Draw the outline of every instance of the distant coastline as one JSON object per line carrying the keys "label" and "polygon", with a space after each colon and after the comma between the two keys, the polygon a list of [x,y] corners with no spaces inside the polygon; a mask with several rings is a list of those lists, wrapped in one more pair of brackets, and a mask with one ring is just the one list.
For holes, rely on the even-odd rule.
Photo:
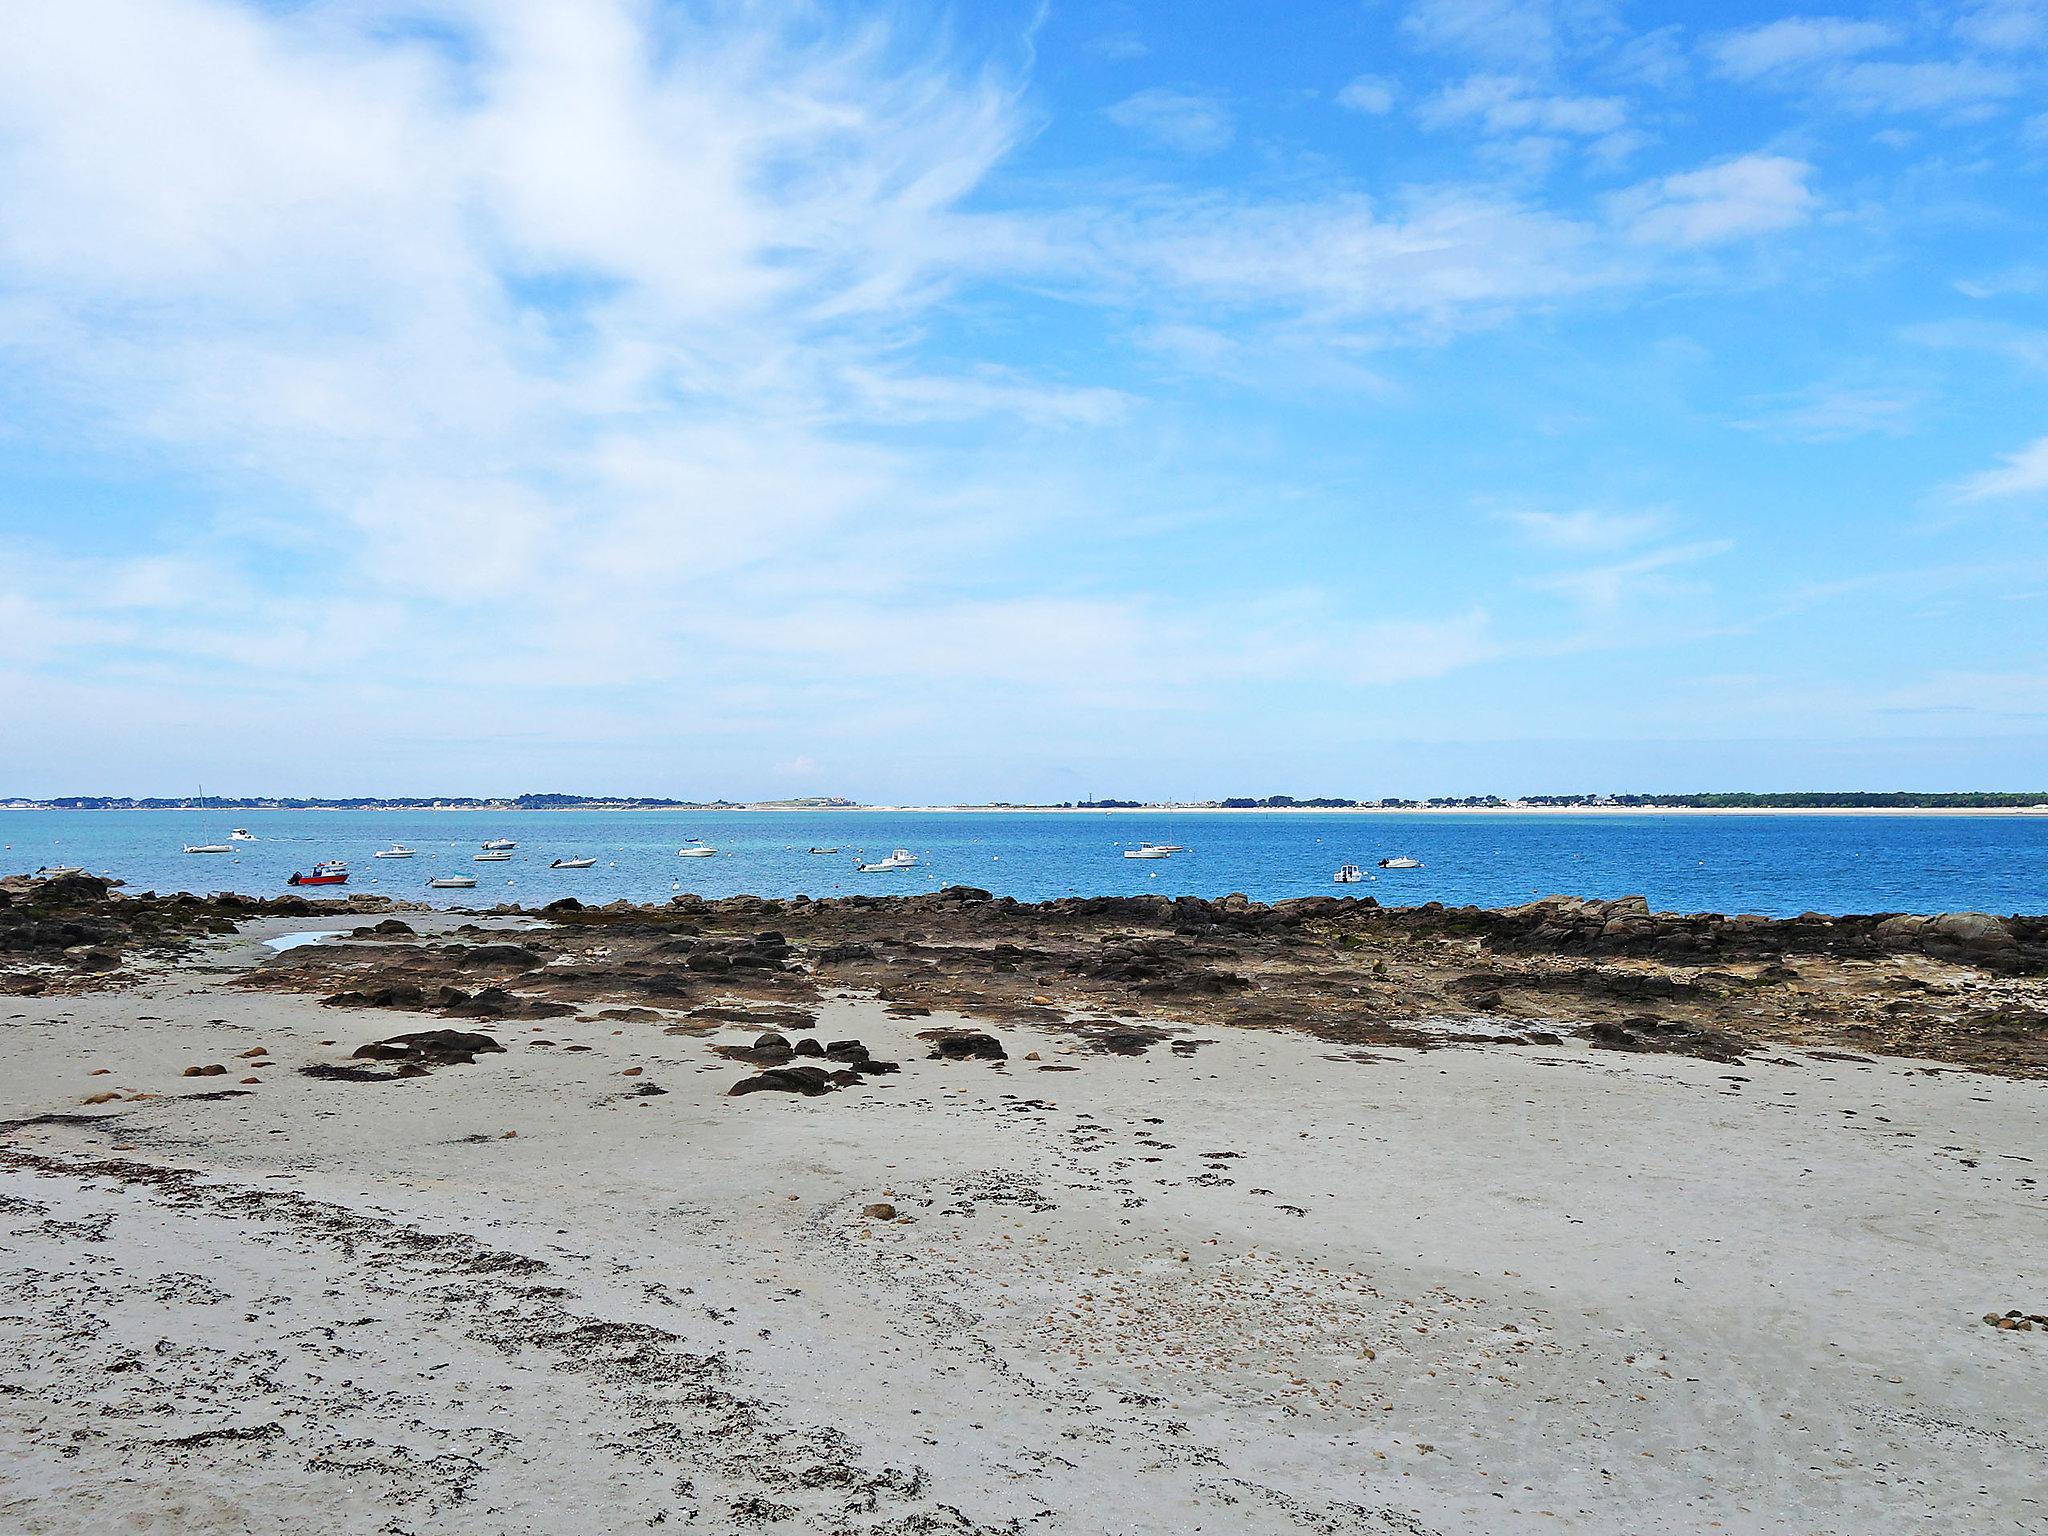
{"label": "distant coastline", "polygon": [[150,811],[227,813],[291,811],[520,814],[571,811],[710,813],[731,812],[1060,815],[1347,815],[1443,817],[1584,816],[2048,816],[2048,794],[2002,793],[1857,794],[1822,792],[1816,794],[1649,796],[1585,798],[1347,801],[1332,799],[1299,802],[1283,796],[1261,801],[1146,802],[867,804],[836,796],[747,802],[532,795],[500,799],[462,798],[207,798],[187,800],[85,796],[0,800],[0,811]]}

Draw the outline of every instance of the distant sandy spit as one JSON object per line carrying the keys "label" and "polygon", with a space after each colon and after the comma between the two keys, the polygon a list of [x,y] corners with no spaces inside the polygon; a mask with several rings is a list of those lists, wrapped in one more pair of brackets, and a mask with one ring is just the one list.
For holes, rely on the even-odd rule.
{"label": "distant sandy spit", "polygon": [[923,806],[901,805],[867,805],[844,809],[898,813],[971,812],[996,814],[1270,816],[1322,815],[1515,818],[1522,817],[1571,817],[1620,818],[1640,816],[1931,817],[1935,818],[2032,816],[2048,821],[2048,807],[1940,808],[1910,807],[1876,808],[1817,807],[1804,808],[1643,807],[1603,806],[1547,807],[1226,807],[1161,804],[1107,809],[961,805]]}
{"label": "distant sandy spit", "polygon": [[[2028,816],[2048,820],[2048,806],[1949,808],[1772,807],[1768,808],[1620,806],[1380,807],[1229,807],[1163,803],[1111,808],[969,804],[806,806],[777,803],[677,806],[598,805],[539,808],[472,806],[396,805],[360,809],[391,812],[507,816],[546,815],[575,812],[694,815],[732,811],[802,814],[981,814],[1039,816],[1194,815],[1205,816],[1286,816],[1545,817],[1627,818],[1644,816],[1745,817],[1918,817],[1939,818]],[[168,807],[119,807],[122,812],[140,811],[253,813],[282,809],[310,812],[357,810],[343,807]],[[0,812],[32,813],[40,807],[0,806]]]}

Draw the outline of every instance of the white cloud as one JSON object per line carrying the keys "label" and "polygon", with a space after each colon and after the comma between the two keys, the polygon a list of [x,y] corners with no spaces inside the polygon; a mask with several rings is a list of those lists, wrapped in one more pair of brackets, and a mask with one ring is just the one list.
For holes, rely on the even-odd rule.
{"label": "white cloud", "polygon": [[1626,105],[1618,98],[1542,94],[1526,80],[1504,75],[1475,75],[1442,91],[1423,106],[1419,115],[1424,126],[1435,128],[1476,121],[1489,133],[1501,135],[1528,132],[1573,135],[1603,135],[1619,130],[1627,120]]}
{"label": "white cloud", "polygon": [[1722,73],[1737,79],[1749,80],[1777,72],[1841,60],[1897,43],[1901,34],[1889,24],[1832,17],[1793,17],[1726,34],[1711,41],[1707,50]]}
{"label": "white cloud", "polygon": [[2017,452],[2004,457],[1998,466],[1967,477],[1953,488],[1953,499],[1966,502],[2048,494],[2048,435],[2035,440]]}
{"label": "white cloud", "polygon": [[1559,513],[1517,510],[1502,513],[1501,517],[1531,542],[1545,548],[1582,553],[1623,549],[1655,536],[1669,524],[1669,514],[1662,511],[1623,512],[1586,508]]}
{"label": "white cloud", "polygon": [[1432,50],[1467,54],[1494,63],[1529,69],[1549,69],[1569,52],[1610,41],[1624,32],[1615,0],[1413,0],[1401,22],[1403,31],[1415,45]]}
{"label": "white cloud", "polygon": [[1867,114],[1918,111],[1976,112],[2020,94],[2025,80],[2014,68],[1973,58],[1896,60],[1867,58],[1863,55],[1901,43],[1903,34],[1889,24],[1836,18],[1791,18],[1719,37],[1708,48],[1723,76],[1802,92],[1837,109]]}
{"label": "white cloud", "polygon": [[1814,168],[1802,161],[1783,156],[1751,154],[1693,171],[1647,181],[1611,199],[1609,208],[1631,239],[1648,244],[1684,247],[1708,245],[1794,227],[1809,220],[1818,202],[1806,184]]}
{"label": "white cloud", "polygon": [[1823,93],[1847,110],[1869,113],[1981,108],[2020,95],[2025,83],[2015,69],[1968,60],[1901,62],[1866,60],[1830,72],[1822,82]]}
{"label": "white cloud", "polygon": [[1696,591],[1698,584],[1674,578],[1671,572],[1726,553],[1733,546],[1727,541],[1704,541],[1652,551],[1626,559],[1558,574],[1529,578],[1526,584],[1534,589],[1554,593],[1584,610],[1589,618],[1611,617],[1626,607],[1652,600],[1673,598]]}
{"label": "white cloud", "polygon": [[1397,94],[1395,83],[1385,77],[1373,75],[1360,75],[1353,78],[1337,93],[1336,102],[1346,109],[1370,115],[1382,115],[1390,111],[1395,102]]}
{"label": "white cloud", "polygon": [[1191,155],[1214,154],[1228,147],[1236,135],[1230,108],[1218,99],[1164,88],[1153,88],[1136,93],[1104,110],[1104,115],[1114,123],[1166,147]]}
{"label": "white cloud", "polygon": [[1912,430],[1921,401],[1911,393],[1882,388],[1851,386],[1820,386],[1776,403],[1736,425],[1774,435],[1809,442],[1834,441],[1880,433],[1899,436]]}
{"label": "white cloud", "polygon": [[1248,202],[1219,199],[1185,199],[1095,221],[1085,235],[1101,256],[1099,272],[1108,281],[1145,287],[1159,284],[1220,306],[1286,306],[1319,319],[1411,318],[1451,324],[1490,311],[1587,290],[1622,280],[1593,227],[1497,199],[1449,193],[1423,198],[1385,215],[1368,199],[1354,197],[1312,202]]}
{"label": "white cloud", "polygon": [[1977,0],[1966,5],[1954,24],[1955,31],[1968,43],[1987,50],[2016,52],[2048,46],[2048,0]]}

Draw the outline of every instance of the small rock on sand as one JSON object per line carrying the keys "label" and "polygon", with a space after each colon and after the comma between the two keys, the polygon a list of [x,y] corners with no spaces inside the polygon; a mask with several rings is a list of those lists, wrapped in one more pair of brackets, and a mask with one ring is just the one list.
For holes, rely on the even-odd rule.
{"label": "small rock on sand", "polygon": [[205,1077],[224,1075],[227,1069],[222,1064],[209,1064],[188,1067],[184,1069],[181,1075],[188,1078]]}
{"label": "small rock on sand", "polygon": [[885,1202],[877,1202],[865,1206],[862,1213],[867,1218],[884,1221],[893,1221],[897,1215],[897,1208],[892,1204]]}

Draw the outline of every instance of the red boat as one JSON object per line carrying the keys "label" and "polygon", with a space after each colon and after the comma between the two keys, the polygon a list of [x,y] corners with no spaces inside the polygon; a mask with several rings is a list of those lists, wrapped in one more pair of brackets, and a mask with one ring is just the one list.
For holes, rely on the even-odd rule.
{"label": "red boat", "polygon": [[348,875],[345,863],[338,861],[327,861],[315,865],[310,875],[293,872],[286,883],[293,886],[316,885],[335,885],[347,883]]}

